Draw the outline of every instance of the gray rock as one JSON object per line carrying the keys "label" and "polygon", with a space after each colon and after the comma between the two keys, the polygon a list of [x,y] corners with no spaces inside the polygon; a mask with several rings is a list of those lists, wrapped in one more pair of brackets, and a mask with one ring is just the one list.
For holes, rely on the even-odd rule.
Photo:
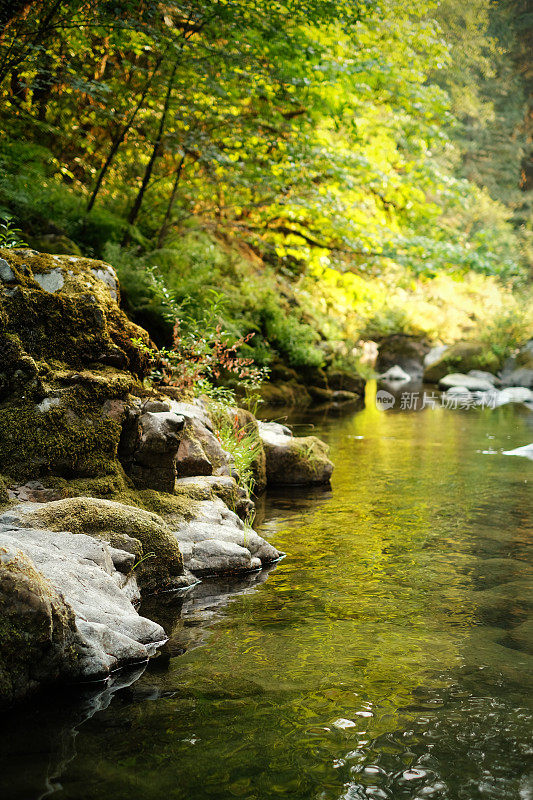
{"label": "gray rock", "polygon": [[391,367],[385,372],[379,375],[378,379],[382,381],[394,383],[403,383],[411,381],[411,376],[401,367],[396,364]]}
{"label": "gray rock", "polygon": [[423,362],[424,367],[426,368],[439,361],[449,348],[449,345],[439,345],[432,348],[428,351],[424,357]]}
{"label": "gray rock", "polygon": [[210,430],[212,430],[212,423],[203,403],[198,399],[191,403],[171,400],[169,402],[172,411],[177,414],[184,416],[187,419],[198,419],[204,426]]}
{"label": "gray rock", "polygon": [[472,391],[491,391],[494,387],[492,382],[484,378],[477,377],[470,374],[452,373],[440,379],[439,384],[442,388],[447,389],[454,387],[460,387]]}
{"label": "gray rock", "polygon": [[328,458],[328,447],[315,436],[301,437],[295,437],[279,431],[280,427],[275,423],[269,423],[259,422],[259,432],[266,456],[266,475],[268,485],[317,485],[329,483],[333,469],[333,464]]}
{"label": "gray rock", "polygon": [[59,267],[44,273],[35,273],[33,277],[43,290],[50,293],[54,293],[61,290],[65,284],[65,280],[62,269]]}
{"label": "gray rock", "polygon": [[181,441],[176,456],[176,470],[177,474],[180,478],[187,477],[212,475],[213,471],[213,466],[199,441],[189,438],[187,438]]}
{"label": "gray rock", "polygon": [[512,372],[505,374],[502,378],[502,386],[507,387],[523,387],[533,389],[533,369],[524,368],[520,368],[512,371]]}
{"label": "gray rock", "polygon": [[7,282],[15,281],[15,274],[6,260],[0,258],[0,280]]}
{"label": "gray rock", "polygon": [[[153,556],[143,561],[136,573],[143,590],[151,592],[173,588],[176,579],[182,575],[183,567],[180,551],[170,528],[160,516],[144,510],[113,501],[88,497],[75,497],[42,503],[22,503],[7,510],[0,516],[0,523],[14,528],[35,528],[50,531],[68,531],[72,534],[87,534],[95,539],[98,546],[105,543],[120,551],[125,551],[121,559],[120,571],[126,569],[132,557],[136,561],[151,552]],[[111,560],[117,564],[116,554]]]}
{"label": "gray rock", "polygon": [[282,556],[276,549],[249,527],[245,526],[238,516],[228,509],[221,499],[215,498],[214,500],[200,501],[195,512],[195,518],[189,522],[181,524],[175,532],[183,557],[185,566],[192,572],[199,575],[241,572],[260,568],[276,561]]}
{"label": "gray rock", "polygon": [[142,409],[142,413],[149,413],[170,412],[171,410],[170,404],[167,402],[159,400],[148,400],[143,404]]}
{"label": "gray rock", "polygon": [[185,421],[183,416],[170,412],[147,412],[140,415],[139,422],[140,432],[137,449],[134,451],[130,472],[132,478],[136,486],[140,488],[149,488],[161,491],[173,492],[176,475],[175,457],[180,444],[181,434]]}
{"label": "gray rock", "polygon": [[510,403],[523,403],[529,405],[533,403],[533,390],[518,386],[516,387],[511,387],[505,388],[495,394],[496,406],[504,405]]}
{"label": "gray rock", "polygon": [[[69,637],[77,657],[67,666],[72,679],[93,680],[107,676],[111,670],[130,663],[146,660],[158,644],[165,640],[165,633],[159,625],[139,615],[129,599],[138,596],[133,578],[129,581],[115,569],[112,553],[108,546],[86,535],[29,528],[13,527],[6,523],[0,527],[0,547],[9,552],[20,551],[53,592],[53,596],[61,597],[69,613],[74,618],[76,637]],[[47,680],[46,670],[40,680]],[[14,597],[19,596],[15,586]]]}
{"label": "gray rock", "polygon": [[91,271],[95,278],[103,282],[109,289],[110,295],[114,300],[118,300],[118,279],[114,269],[109,265],[105,264],[98,268],[92,268]]}
{"label": "gray rock", "polygon": [[495,375],[487,371],[479,370],[471,370],[468,372],[468,376],[481,379],[482,380],[486,380],[494,386],[499,385],[500,379]]}
{"label": "gray rock", "polygon": [[201,413],[197,416],[184,414],[185,420],[185,426],[179,449],[176,456],[176,469],[179,477],[186,477],[196,475],[231,475],[234,467],[233,457],[225,450],[214,434],[204,422],[205,414]]}

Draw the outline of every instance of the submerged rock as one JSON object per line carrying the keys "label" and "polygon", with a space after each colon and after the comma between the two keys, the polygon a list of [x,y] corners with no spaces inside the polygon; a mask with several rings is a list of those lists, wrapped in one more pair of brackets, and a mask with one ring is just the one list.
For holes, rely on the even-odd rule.
{"label": "submerged rock", "polygon": [[312,485],[329,483],[333,469],[333,464],[328,458],[329,447],[315,436],[299,437],[293,437],[285,426],[274,423],[259,422],[259,430],[266,457],[266,473],[268,485]]}

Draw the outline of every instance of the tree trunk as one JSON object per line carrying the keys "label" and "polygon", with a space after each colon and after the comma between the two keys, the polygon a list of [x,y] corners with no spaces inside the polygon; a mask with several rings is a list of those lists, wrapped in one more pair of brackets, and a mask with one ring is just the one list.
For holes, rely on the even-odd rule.
{"label": "tree trunk", "polygon": [[173,207],[176,198],[178,186],[179,184],[186,156],[184,154],[180,160],[176,170],[176,174],[163,222],[159,231],[157,241],[157,249],[161,248],[168,230]]}
{"label": "tree trunk", "polygon": [[128,132],[131,128],[138,112],[143,104],[153,79],[162,61],[162,57],[159,57],[152,72],[147,81],[138,102],[130,116],[123,127],[115,136],[112,141],[112,146],[99,174],[93,191],[87,205],[87,212],[90,212],[94,204],[104,178]]}
{"label": "tree trunk", "polygon": [[[157,159],[165,128],[171,97],[174,81],[179,59],[177,58],[173,66],[168,82],[164,105],[149,161],[146,167],[141,186],[128,216],[128,225],[133,225],[137,218],[144,198],[145,193],[151,178],[155,163]],[[122,244],[125,245],[129,242],[129,231],[126,231]]]}

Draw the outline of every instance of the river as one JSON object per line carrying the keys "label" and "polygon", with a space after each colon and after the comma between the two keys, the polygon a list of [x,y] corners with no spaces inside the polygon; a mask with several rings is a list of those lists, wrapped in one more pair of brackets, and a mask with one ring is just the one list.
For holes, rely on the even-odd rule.
{"label": "river", "polygon": [[235,585],[206,582],[181,603],[143,611],[158,614],[171,634],[167,655],[154,660],[142,675],[123,675],[107,691],[55,697],[7,713],[0,723],[2,800],[45,798],[81,800],[273,800],[278,797],[293,800],[482,800],[531,800],[533,796],[533,489],[533,462],[501,453],[533,441],[533,415],[522,406],[482,409],[378,410],[370,394],[365,409],[340,417],[294,417],[297,433],[315,432],[329,443],[335,467],[331,490],[271,492],[259,508],[257,529],[288,555],[268,575],[252,576]]}

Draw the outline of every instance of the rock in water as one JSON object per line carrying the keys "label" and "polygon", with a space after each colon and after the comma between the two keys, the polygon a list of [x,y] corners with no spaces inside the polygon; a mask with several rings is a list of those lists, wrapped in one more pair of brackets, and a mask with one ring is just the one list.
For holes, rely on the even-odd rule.
{"label": "rock in water", "polygon": [[62,678],[72,680],[92,680],[105,678],[112,670],[124,665],[146,660],[158,644],[165,640],[165,633],[159,625],[139,615],[131,603],[132,598],[138,598],[135,580],[117,571],[114,565],[112,552],[107,546],[86,535],[29,528],[3,524],[0,528],[0,602],[2,613],[2,625],[5,629],[0,657],[0,696],[11,699],[22,696],[38,685]]}
{"label": "rock in water", "polygon": [[333,464],[328,458],[329,447],[315,436],[295,437],[286,433],[284,427],[277,424],[260,422],[259,431],[266,457],[266,476],[268,485],[317,485],[329,483],[333,469]]}
{"label": "rock in water", "polygon": [[494,383],[484,378],[477,377],[471,374],[453,373],[447,375],[439,380],[439,386],[445,389],[460,387],[468,390],[469,391],[479,391],[484,392],[494,390]]}
{"label": "rock in water", "polygon": [[533,461],[533,443],[528,445],[522,446],[509,451],[503,451],[503,454],[508,455],[525,457]]}
{"label": "rock in water", "polygon": [[282,554],[250,528],[220,500],[201,501],[197,506],[194,519],[180,525],[175,532],[183,557],[185,566],[192,572],[198,575],[236,573],[259,569],[278,560]]}
{"label": "rock in water", "polygon": [[407,372],[402,369],[402,367],[396,364],[388,369],[385,373],[379,375],[378,378],[381,381],[393,383],[405,383],[411,381],[411,376]]}

